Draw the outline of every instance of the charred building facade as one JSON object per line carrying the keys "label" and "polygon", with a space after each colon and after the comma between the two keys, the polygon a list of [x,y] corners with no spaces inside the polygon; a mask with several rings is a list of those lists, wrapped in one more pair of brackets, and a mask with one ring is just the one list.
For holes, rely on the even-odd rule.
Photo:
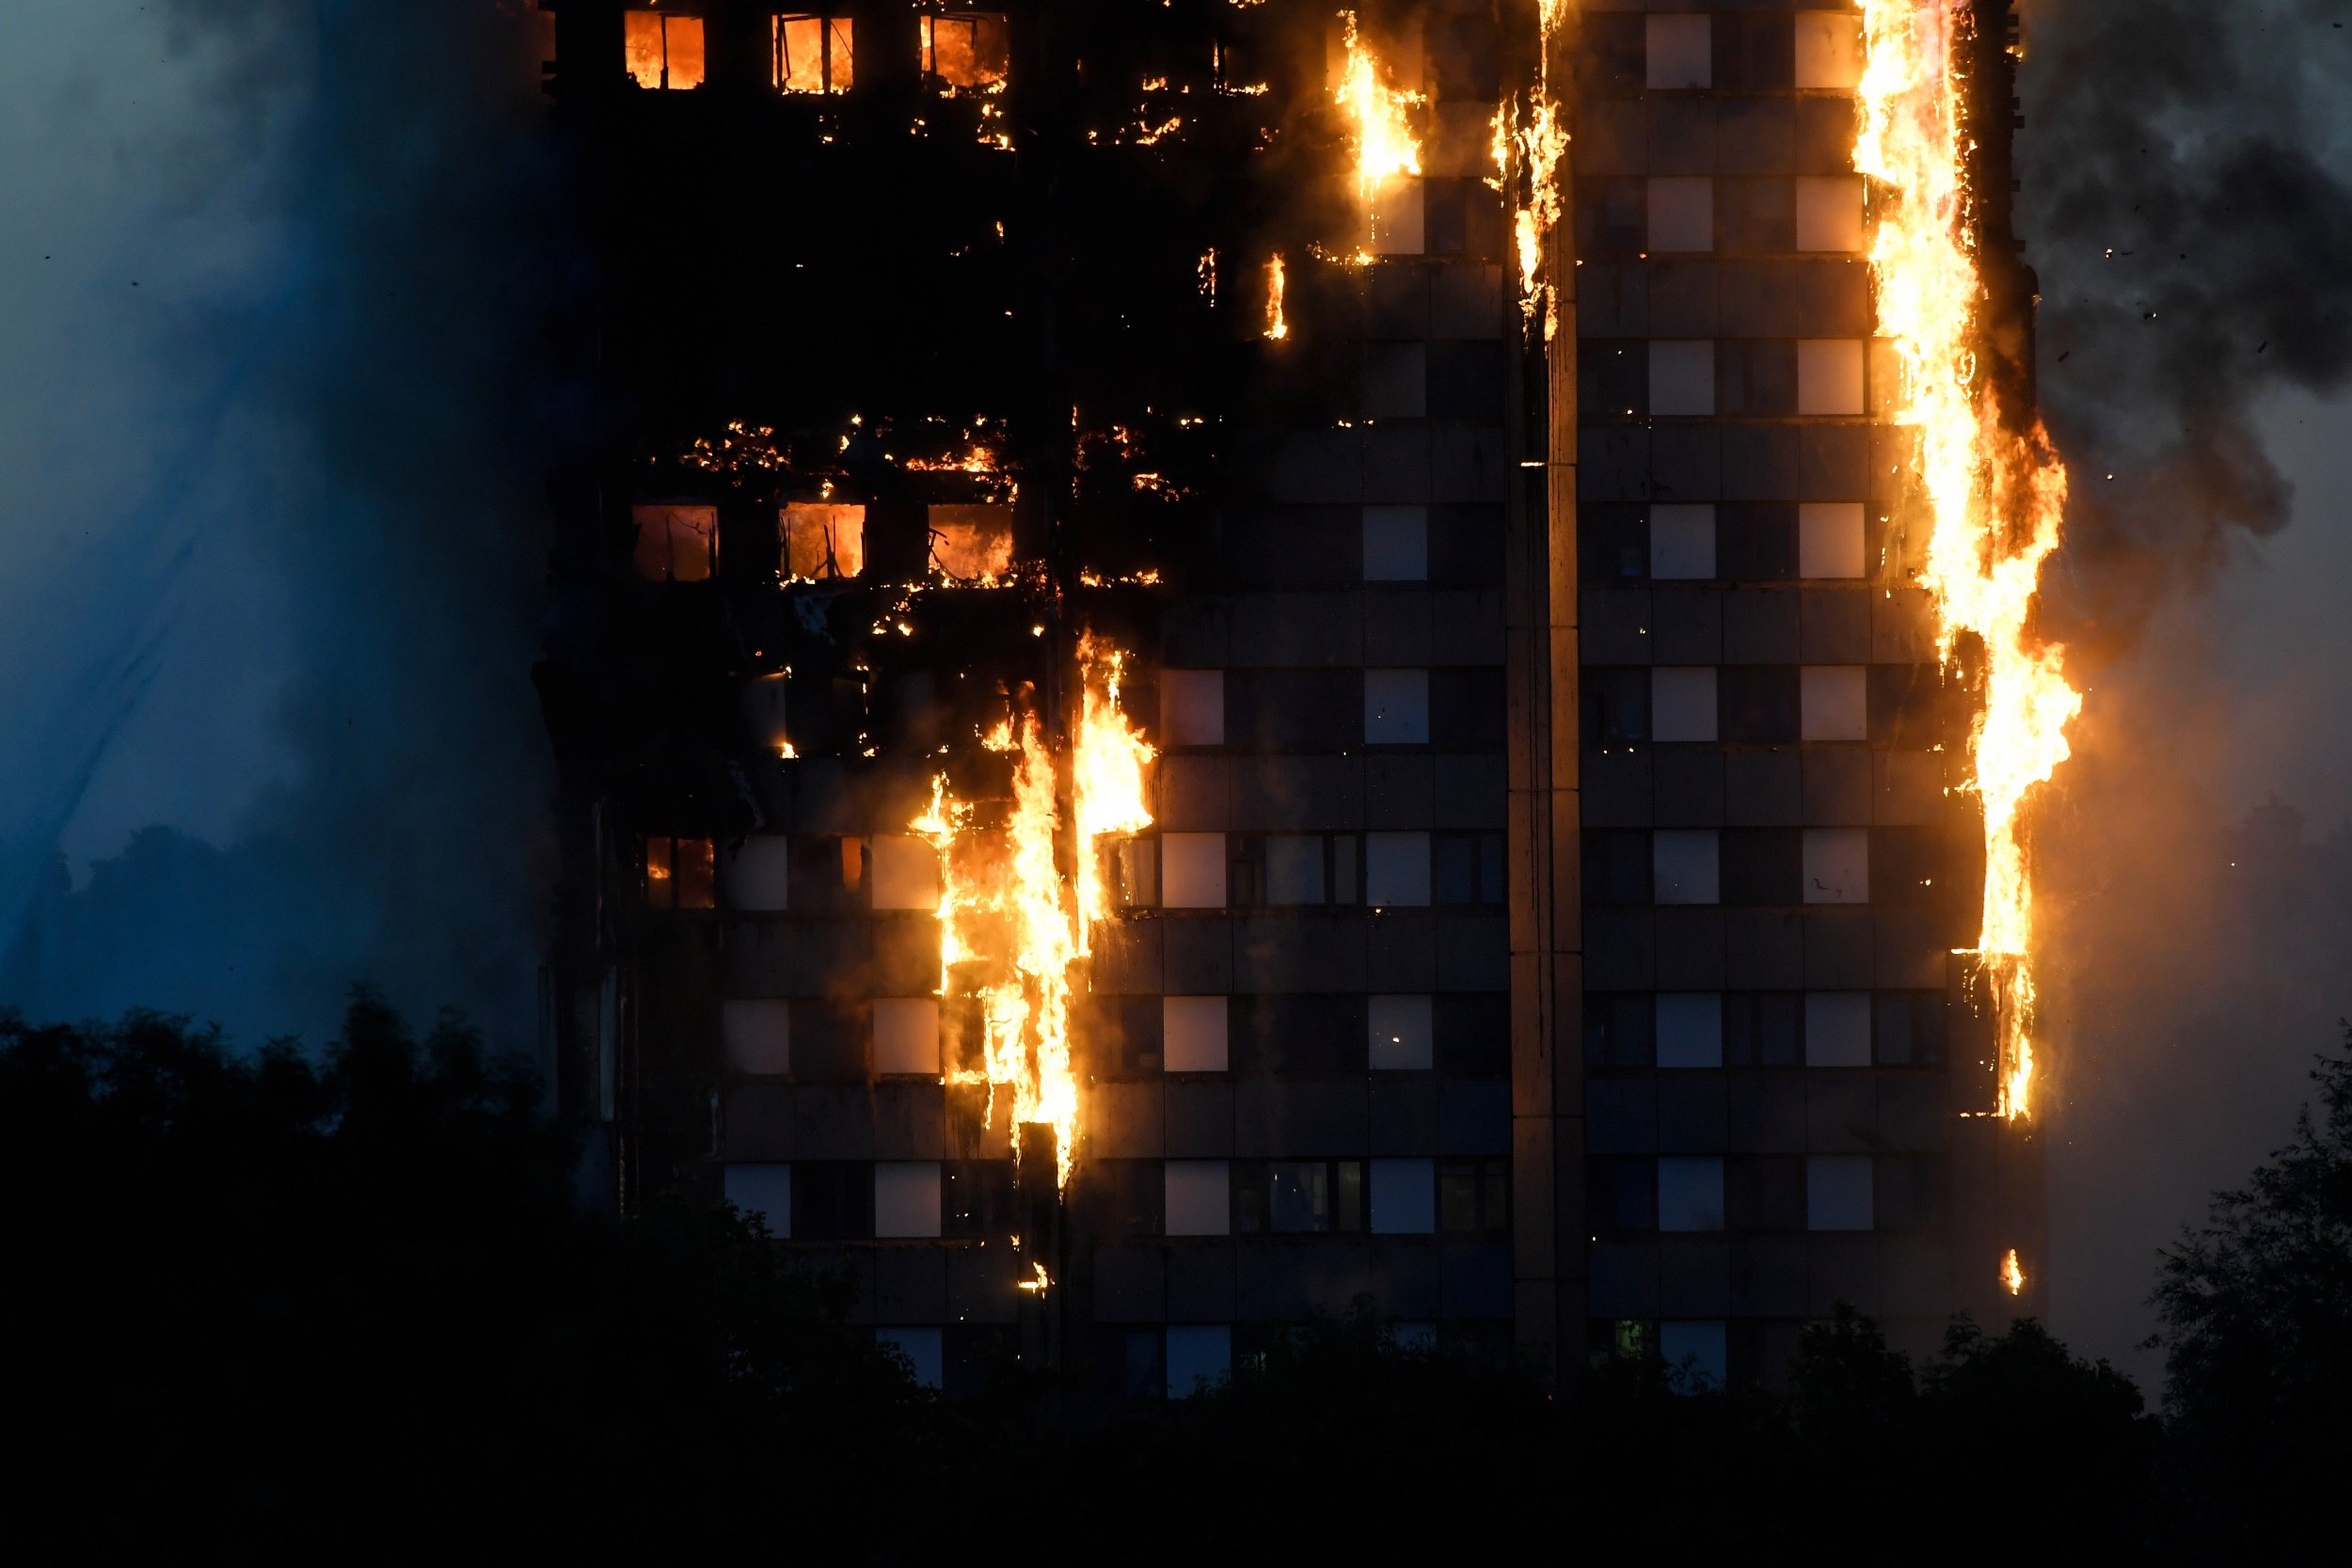
{"label": "charred building facade", "polygon": [[[1018,1358],[1098,1399],[1184,1393],[1306,1317],[1369,1294],[1409,1339],[1560,1367],[1612,1349],[1650,1348],[1712,1380],[1772,1376],[1803,1323],[1850,1300],[1914,1341],[2017,1306],[2001,1259],[2040,1241],[2031,1135],[1998,1111],[1998,1063],[1968,962],[1983,855],[1963,769],[1972,698],[1916,578],[1924,537],[1867,260],[1872,191],[1854,167],[1863,16],[1849,7],[1434,0],[1350,9],[1274,0],[939,5],[545,0],[557,24],[548,80],[594,240],[593,316],[571,343],[594,389],[585,458],[555,478],[562,527],[542,693],[564,779],[562,909],[545,1005],[564,1114],[598,1132],[599,1182],[625,1207],[672,1189],[732,1198],[813,1263],[850,1271],[865,1318],[951,1392]],[[1979,234],[2006,262],[2006,37],[1989,8],[1973,29]],[[2018,333],[2031,279],[2017,266],[1987,280]]]}

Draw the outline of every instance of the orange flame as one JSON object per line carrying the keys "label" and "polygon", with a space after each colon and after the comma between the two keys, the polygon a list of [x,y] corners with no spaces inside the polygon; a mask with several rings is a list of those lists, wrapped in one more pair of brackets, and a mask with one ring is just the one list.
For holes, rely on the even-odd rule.
{"label": "orange flame", "polygon": [[2070,754],[2064,732],[2082,704],[2063,673],[2063,651],[2028,629],[2040,568],[2058,544],[2067,477],[2038,420],[2018,436],[1977,362],[1978,306],[1984,293],[1975,260],[1955,51],[1965,8],[1963,0],[1866,0],[1862,123],[1853,156],[1855,170],[1875,181],[1881,208],[1870,254],[1882,331],[1892,340],[1904,374],[1895,418],[1919,431],[1915,469],[1933,518],[1922,579],[1939,613],[1939,651],[1948,665],[1964,632],[1983,647],[1983,708],[1971,730],[1971,784],[1981,800],[1987,865],[1978,956],[1994,991],[1999,1044],[1999,1115],[2027,1116],[2033,1072],[2032,888],[2019,818],[2025,800]]}
{"label": "orange flame", "polygon": [[1284,301],[1286,278],[1284,260],[1279,252],[1269,258],[1266,267],[1268,294],[1266,325],[1263,336],[1274,341],[1285,340],[1289,332],[1284,311]]}
{"label": "orange flame", "polygon": [[1362,43],[1354,11],[1342,12],[1345,61],[1334,97],[1353,120],[1357,152],[1359,191],[1377,220],[1377,199],[1382,186],[1396,177],[1422,173],[1421,149],[1411,122],[1410,109],[1426,102],[1424,94],[1389,86],[1389,73]]}
{"label": "orange flame", "polygon": [[2026,1278],[2017,1250],[2010,1247],[2002,1259],[2000,1271],[2001,1283],[2011,1296],[2021,1295],[2026,1283]]}
{"label": "orange flame", "polygon": [[930,809],[911,825],[937,849],[941,864],[941,995],[973,994],[979,1004],[989,1124],[994,1127],[999,1088],[1009,1091],[1012,1148],[1024,1124],[1050,1122],[1057,1132],[1057,1181],[1066,1185],[1073,1161],[1081,1106],[1072,1058],[1071,1005],[1092,923],[1109,913],[1098,869],[1097,840],[1108,833],[1135,832],[1150,823],[1142,769],[1155,755],[1118,705],[1124,655],[1089,636],[1079,641],[1081,697],[1070,768],[1075,878],[1064,878],[1061,863],[1061,776],[1034,713],[1007,719],[983,737],[983,746],[1013,756],[1012,804],[1001,835],[981,835],[972,829],[973,806],[951,797],[945,776],[935,779]]}

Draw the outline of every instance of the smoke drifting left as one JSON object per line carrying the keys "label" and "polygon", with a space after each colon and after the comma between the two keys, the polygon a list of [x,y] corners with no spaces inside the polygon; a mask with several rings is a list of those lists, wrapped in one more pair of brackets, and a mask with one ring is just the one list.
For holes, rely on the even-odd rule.
{"label": "smoke drifting left", "polygon": [[[130,5],[57,7],[27,80],[7,181],[38,186],[66,152],[87,160],[89,189],[36,212],[31,243],[54,260],[9,334],[49,353],[12,356],[10,404],[48,401],[36,448],[14,455],[4,515],[30,566],[5,592],[11,688],[0,711],[0,1003],[38,1016],[101,1014],[145,1005],[221,1021],[248,1043],[277,1032],[324,1033],[352,982],[373,983],[411,1012],[454,1004],[516,1048],[529,1045],[545,765],[531,685],[545,543],[540,491],[552,395],[540,372],[540,325],[566,287],[554,238],[557,171],[537,129],[534,21],[525,0],[419,0],[394,7],[300,0],[177,0],[156,17]],[[93,857],[77,888],[61,847],[70,844]]]}

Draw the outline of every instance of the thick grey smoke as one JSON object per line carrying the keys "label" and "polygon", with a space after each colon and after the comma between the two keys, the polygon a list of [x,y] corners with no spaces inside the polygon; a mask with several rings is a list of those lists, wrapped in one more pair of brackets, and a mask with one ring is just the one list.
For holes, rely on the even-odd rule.
{"label": "thick grey smoke", "polygon": [[2075,469],[2069,551],[2073,573],[2056,588],[2072,640],[2105,653],[2128,642],[2160,604],[2223,564],[2233,530],[2266,536],[2286,525],[2292,498],[2261,433],[2260,400],[2283,386],[2329,394],[2352,377],[2352,196],[2344,144],[2352,113],[2352,34],[2340,0],[2247,0],[2222,8],[2179,0],[2027,0],[2023,88],[2027,126],[2019,140],[2022,222],[2041,280],[2040,360],[2044,408]]}
{"label": "thick grey smoke", "polygon": [[2046,931],[2058,959],[2048,997],[2058,1045],[2053,1120],[2051,1302],[2058,1331],[2154,1381],[2160,1358],[2133,1348],[2155,1324],[2146,1305],[2155,1249],[2286,1134],[2311,1055],[2334,1044],[2333,1019],[2352,1012],[2352,858],[2341,824],[2352,799],[2352,762],[2342,720],[2352,645],[2332,583],[2352,571],[2342,498],[2352,482],[2352,410],[2330,401],[2352,375],[2352,16],[2316,0],[2252,0],[2218,8],[2166,0],[2027,0],[2019,220],[2043,292],[2038,341],[2042,403],[2074,475],[2067,543],[2045,578],[2049,628],[2069,644],[2090,698],[2037,839]]}
{"label": "thick grey smoke", "polygon": [[0,517],[15,562],[0,593],[0,1005],[55,1017],[153,1006],[222,1021],[248,1041],[279,1032],[322,1033],[352,982],[372,982],[412,1011],[458,1005],[514,1047],[529,1047],[548,772],[531,686],[545,547],[542,488],[553,407],[540,373],[548,311],[566,287],[551,240],[556,198],[527,0],[40,0],[13,22],[0,200],[29,220],[6,243]]}

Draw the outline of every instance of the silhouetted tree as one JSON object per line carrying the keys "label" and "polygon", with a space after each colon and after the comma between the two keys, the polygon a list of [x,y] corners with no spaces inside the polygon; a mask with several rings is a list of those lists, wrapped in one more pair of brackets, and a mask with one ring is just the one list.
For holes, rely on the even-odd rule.
{"label": "silhouetted tree", "polygon": [[2319,1105],[2299,1112],[2292,1138],[2239,1189],[2217,1194],[2204,1226],[2185,1228],[2177,1243],[2163,1253],[2154,1301],[2162,1316],[2169,1378],[2168,1402],[2177,1436],[2169,1480],[2177,1493],[2195,1497],[2207,1527],[2239,1551],[2289,1550],[2319,1528],[2334,1533],[2333,1490],[2352,1465],[2352,1027],[2342,1051],[2313,1065]]}

